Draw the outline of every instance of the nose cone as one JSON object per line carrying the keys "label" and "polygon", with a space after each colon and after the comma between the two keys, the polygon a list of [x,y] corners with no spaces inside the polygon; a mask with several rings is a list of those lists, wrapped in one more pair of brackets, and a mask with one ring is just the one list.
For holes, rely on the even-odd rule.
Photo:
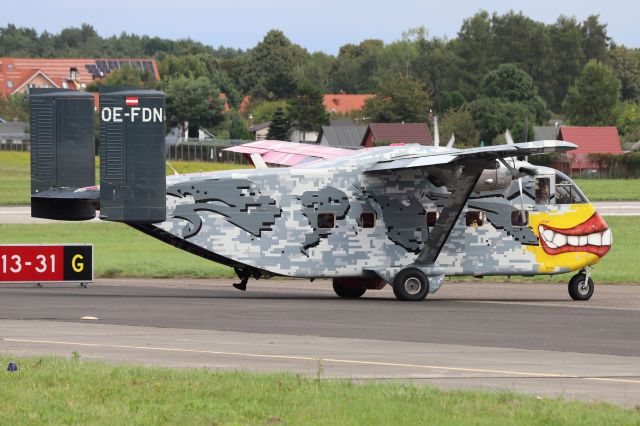
{"label": "nose cone", "polygon": [[612,243],[612,235],[611,231],[606,223],[596,211],[589,219],[571,228],[557,228],[541,224],[539,229],[541,244],[546,254],[555,255],[568,252],[586,252],[594,254],[601,258],[610,250]]}

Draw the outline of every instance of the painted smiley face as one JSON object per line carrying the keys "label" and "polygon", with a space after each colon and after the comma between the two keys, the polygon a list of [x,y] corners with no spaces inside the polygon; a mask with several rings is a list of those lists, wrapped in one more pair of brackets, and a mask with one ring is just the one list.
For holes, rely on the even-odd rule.
{"label": "painted smiley face", "polygon": [[594,213],[589,219],[581,223],[570,228],[559,228],[540,224],[538,228],[541,246],[545,252],[550,255],[556,255],[569,252],[585,252],[594,254],[599,257],[602,257],[610,250],[612,242],[612,236],[611,231],[598,213]]}

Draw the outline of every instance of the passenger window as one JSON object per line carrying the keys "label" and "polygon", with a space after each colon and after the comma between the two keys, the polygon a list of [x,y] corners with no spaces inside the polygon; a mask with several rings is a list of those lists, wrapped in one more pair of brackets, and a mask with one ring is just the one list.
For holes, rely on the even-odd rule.
{"label": "passenger window", "polygon": [[522,210],[513,210],[511,214],[511,222],[513,226],[520,226],[520,227],[529,225],[528,224],[528,211]]}
{"label": "passenger window", "polygon": [[549,189],[550,185],[550,178],[536,178],[535,196],[535,200],[536,204],[540,204],[544,205],[549,204],[549,197],[550,193]]}
{"label": "passenger window", "polygon": [[335,226],[335,215],[332,213],[319,213],[318,216],[318,228],[334,228]]}
{"label": "passenger window", "polygon": [[373,228],[375,225],[375,213],[370,212],[366,212],[361,214],[360,219],[360,226],[363,228]]}
{"label": "passenger window", "polygon": [[435,211],[429,211],[426,216],[427,224],[428,227],[432,227],[435,226],[436,223],[439,216],[439,213]]}
{"label": "passenger window", "polygon": [[479,227],[483,225],[484,223],[484,212],[472,211],[470,211],[466,213],[466,226],[471,227]]}
{"label": "passenger window", "polygon": [[561,175],[557,174],[556,179],[555,196],[557,204],[578,204],[585,203],[586,200],[581,194],[575,185],[567,178]]}

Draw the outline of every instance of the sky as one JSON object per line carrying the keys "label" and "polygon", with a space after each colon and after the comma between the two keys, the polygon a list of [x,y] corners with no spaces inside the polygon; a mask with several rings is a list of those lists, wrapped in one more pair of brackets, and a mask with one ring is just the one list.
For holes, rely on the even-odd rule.
{"label": "sky", "polygon": [[255,46],[270,29],[280,29],[294,42],[310,50],[337,54],[339,47],[347,43],[356,43],[369,38],[381,39],[387,42],[399,40],[406,29],[424,26],[430,36],[454,38],[464,20],[482,9],[501,14],[510,10],[521,11],[532,19],[546,23],[554,23],[559,15],[574,16],[580,21],[593,14],[600,14],[600,22],[608,24],[608,33],[616,43],[632,47],[640,47],[640,33],[637,29],[637,22],[640,15],[640,4],[630,0],[570,0],[502,1],[498,0],[426,1],[402,0],[383,1],[369,0],[324,0],[320,1],[266,0],[181,0],[175,1],[125,0],[82,1],[72,0],[5,0],[11,7],[4,7],[0,16],[1,27],[10,23],[56,33],[66,27],[90,23],[102,37],[125,32],[174,39],[189,38],[211,45],[246,49]]}

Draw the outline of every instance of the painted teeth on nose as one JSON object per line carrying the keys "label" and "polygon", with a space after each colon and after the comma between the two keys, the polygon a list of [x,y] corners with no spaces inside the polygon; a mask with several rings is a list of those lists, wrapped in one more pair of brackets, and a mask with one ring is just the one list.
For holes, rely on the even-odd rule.
{"label": "painted teeth on nose", "polygon": [[585,235],[581,235],[583,236],[579,236],[579,242],[578,246],[583,246],[587,245],[588,241],[588,237]]}
{"label": "painted teeth on nose", "polygon": [[553,241],[554,236],[554,232],[551,230],[545,230],[543,233],[543,235],[546,241],[548,242]]}
{"label": "painted teeth on nose", "polygon": [[602,245],[602,235],[599,233],[588,234],[588,243],[589,245],[600,246]]}
{"label": "painted teeth on nose", "polygon": [[579,244],[579,236],[568,236],[567,239],[567,243],[572,246],[578,246]]}
{"label": "painted teeth on nose", "polygon": [[608,229],[602,233],[602,245],[605,246],[610,246],[612,243],[612,234],[610,229]]}
{"label": "painted teeth on nose", "polygon": [[566,245],[567,243],[567,237],[564,235],[556,232],[553,238],[553,242],[556,246],[560,247]]}

